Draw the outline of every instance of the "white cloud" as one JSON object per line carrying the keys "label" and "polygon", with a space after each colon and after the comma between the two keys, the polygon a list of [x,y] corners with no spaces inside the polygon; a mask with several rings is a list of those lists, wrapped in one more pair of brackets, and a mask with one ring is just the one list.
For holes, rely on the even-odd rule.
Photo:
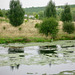
{"label": "white cloud", "polygon": [[[33,7],[37,6],[35,7],[40,6],[46,6],[50,0],[20,0],[21,3],[24,9],[26,7],[30,7],[35,6]],[[62,5],[67,3],[70,4],[75,4],[75,0],[52,0],[55,1],[56,5]],[[10,0],[0,0],[0,8],[3,9],[8,9],[9,8],[9,4]]]}

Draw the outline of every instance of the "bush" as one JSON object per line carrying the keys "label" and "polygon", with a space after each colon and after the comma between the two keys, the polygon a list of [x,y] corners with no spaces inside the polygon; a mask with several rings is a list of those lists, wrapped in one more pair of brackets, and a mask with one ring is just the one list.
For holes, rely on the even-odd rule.
{"label": "bush", "polygon": [[3,29],[5,30],[6,28],[4,25]]}
{"label": "bush", "polygon": [[25,22],[26,23],[29,21],[26,19]]}
{"label": "bush", "polygon": [[23,10],[19,0],[11,0],[10,3],[10,5],[9,16],[8,16],[11,24],[16,27],[21,25],[23,23],[24,19],[24,10]]}
{"label": "bush", "polygon": [[46,36],[51,35],[52,38],[54,39],[55,38],[57,33],[58,33],[58,23],[55,18],[47,18],[45,19],[44,19],[42,23],[40,25],[38,29],[39,29],[39,32],[45,34]]}
{"label": "bush", "polygon": [[35,28],[39,28],[39,23],[36,23],[35,26]]}
{"label": "bush", "polygon": [[23,29],[20,27],[19,30],[20,31]]}
{"label": "bush", "polygon": [[64,22],[63,27],[63,31],[68,33],[69,34],[73,33],[75,29],[74,24],[71,22]]}

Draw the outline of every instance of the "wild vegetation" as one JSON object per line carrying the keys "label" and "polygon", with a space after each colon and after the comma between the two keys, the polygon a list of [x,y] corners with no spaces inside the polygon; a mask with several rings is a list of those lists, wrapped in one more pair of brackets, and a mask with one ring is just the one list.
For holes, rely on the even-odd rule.
{"label": "wild vegetation", "polygon": [[53,39],[56,38],[56,34],[58,33],[58,22],[54,19],[56,18],[51,17],[49,18],[44,19],[42,23],[40,23],[39,27],[37,27],[39,30],[39,32],[45,34],[46,36],[50,35]]}
{"label": "wild vegetation", "polygon": [[[17,1],[12,0],[10,3],[10,10],[0,10],[1,13],[0,14],[2,14],[2,16],[0,16],[0,37],[2,41],[2,38],[8,38],[12,40],[11,42],[13,42],[14,39],[17,38],[21,38],[21,41],[20,39],[18,41],[15,42],[18,42],[20,40],[20,42],[24,42],[23,41],[25,42],[27,40],[28,42],[42,42],[51,41],[51,39],[57,40],[61,39],[60,40],[64,39],[62,40],[69,39],[73,39],[75,38],[74,34],[75,32],[74,28],[75,30],[74,26],[75,27],[74,25],[75,23],[73,22],[75,18],[74,17],[74,10],[75,12],[74,7],[75,9],[74,5],[70,5],[69,7],[69,5],[61,6],[55,6],[55,3],[51,0],[46,7],[38,7],[26,8],[25,12],[24,14],[24,9],[22,8],[20,3],[19,0]],[[30,19],[28,18],[30,17],[25,18],[24,16],[25,14],[29,15],[33,15],[35,17]],[[4,41],[9,42],[7,39]],[[12,26],[9,24],[10,22],[12,25]],[[22,10],[18,12],[17,11],[19,10]],[[65,14],[67,15],[63,16]],[[27,12],[32,12],[30,13]],[[17,14],[16,16],[14,15]],[[59,20],[61,19],[62,21]],[[44,33],[42,34],[39,33]],[[14,9],[13,7],[14,5]],[[15,10],[16,12],[14,12]],[[22,16],[21,14],[22,12]],[[25,40],[23,39],[27,39]],[[31,10],[32,9],[34,10]],[[29,11],[26,11],[27,10]],[[62,12],[62,15],[61,14]],[[50,15],[47,15],[48,14]],[[44,19],[45,18],[47,19]],[[64,22],[65,21],[67,22]],[[69,22],[70,21],[72,22]],[[59,35],[61,36],[58,36]]]}
{"label": "wild vegetation", "polygon": [[63,27],[63,31],[66,32],[70,34],[74,32],[75,28],[73,23],[71,22],[64,22]]}

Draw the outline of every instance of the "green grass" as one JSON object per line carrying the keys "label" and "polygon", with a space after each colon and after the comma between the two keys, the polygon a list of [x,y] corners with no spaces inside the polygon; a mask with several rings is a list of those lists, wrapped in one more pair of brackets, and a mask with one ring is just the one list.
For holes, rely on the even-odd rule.
{"label": "green grass", "polygon": [[7,43],[21,43],[34,42],[50,42],[52,40],[48,39],[42,38],[33,37],[27,38],[21,37],[17,37],[19,38],[0,38],[0,44]]}
{"label": "green grass", "polygon": [[30,42],[50,42],[52,40],[50,39],[45,38],[33,37],[28,38],[32,41]]}
{"label": "green grass", "polygon": [[[22,37],[17,37],[15,38],[0,38],[0,44],[15,43],[23,43],[36,42],[51,42],[52,40],[53,39],[45,38],[40,37],[42,38],[36,37],[28,37],[30,38]],[[62,35],[61,38],[57,38],[52,41],[63,40],[75,40],[75,36],[73,34],[72,36],[68,35]]]}
{"label": "green grass", "polygon": [[7,22],[8,24],[9,20],[5,19],[0,19],[0,22]]}

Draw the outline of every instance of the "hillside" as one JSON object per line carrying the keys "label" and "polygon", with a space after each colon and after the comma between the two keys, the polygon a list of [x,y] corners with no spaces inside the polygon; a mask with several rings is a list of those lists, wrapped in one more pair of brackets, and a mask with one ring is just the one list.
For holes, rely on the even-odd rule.
{"label": "hillside", "polygon": [[[48,38],[41,34],[39,34],[38,30],[35,28],[35,25],[36,23],[40,23],[41,22],[41,20],[32,20],[31,18],[27,23],[24,22],[21,26],[17,27],[13,27],[10,23],[5,20],[5,21],[2,20],[0,23],[0,38],[6,38],[6,37],[15,38],[15,37],[27,37],[28,38],[28,37],[38,37],[38,38],[41,38],[42,37],[42,38]],[[59,21],[59,32],[58,35],[60,35],[60,36],[58,36],[58,38],[64,35],[69,35],[67,33],[65,33],[62,31],[62,22],[61,21]],[[74,35],[75,33],[74,34],[72,34],[69,36]],[[49,37],[50,38],[50,36]],[[4,18],[3,18],[4,19]],[[6,21],[6,22],[5,22]]]}
{"label": "hillside", "polygon": [[40,11],[44,11],[45,9],[45,7],[29,7],[31,8],[26,8],[24,9],[26,14],[33,14],[35,11],[35,13],[39,13]]}
{"label": "hillside", "polygon": [[[37,13],[45,10],[46,7],[32,7],[28,8],[24,8],[26,14],[33,14],[34,12]],[[56,6],[56,8],[64,8],[64,6]],[[74,5],[70,5],[71,8],[75,8],[75,3]]]}

